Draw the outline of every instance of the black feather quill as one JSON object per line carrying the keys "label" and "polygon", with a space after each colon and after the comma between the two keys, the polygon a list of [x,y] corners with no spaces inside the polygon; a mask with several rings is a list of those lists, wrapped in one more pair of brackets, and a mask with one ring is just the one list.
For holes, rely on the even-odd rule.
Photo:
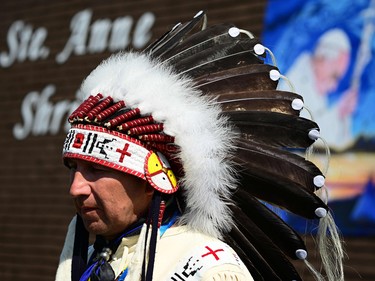
{"label": "black feather quill", "polygon": [[249,142],[246,143],[242,142],[239,146],[235,159],[234,159],[240,168],[242,189],[247,192],[258,198],[279,206],[301,216],[312,219],[318,219],[314,211],[318,208],[325,208],[328,212],[328,207],[319,197],[314,194],[315,187],[313,181],[319,170],[307,160],[300,161],[300,168],[296,164],[297,157],[280,152],[280,155],[276,155],[269,151],[261,144]]}
{"label": "black feather quill", "polygon": [[241,132],[247,139],[254,140],[258,142],[273,146],[292,148],[306,148],[312,145],[316,141],[309,137],[309,132],[314,129],[319,130],[318,124],[308,119],[302,118],[297,116],[284,114],[276,112],[271,112],[259,111],[255,112],[247,111],[226,111],[225,115],[229,116],[230,120],[239,128]]}
{"label": "black feather quill", "polygon": [[226,41],[231,40],[228,30],[234,26],[231,24],[221,24],[217,25],[211,26],[205,29],[200,32],[193,34],[184,40],[179,42],[175,47],[169,50],[159,58],[165,62],[168,62],[172,64],[180,60],[198,53],[205,49],[206,49],[217,43]]}
{"label": "black feather quill", "polygon": [[297,94],[289,92],[283,92],[275,90],[271,90],[267,91],[257,91],[247,92],[249,91],[225,94],[217,96],[217,101],[221,106],[223,112],[240,111],[262,111],[275,112],[299,116],[300,110],[294,109],[292,106],[292,102],[297,99],[302,100],[301,96]]}
{"label": "black feather quill", "polygon": [[261,202],[251,195],[239,188],[234,195],[234,199],[238,205],[237,205],[248,218],[244,218],[244,220],[251,219],[273,242],[273,243],[292,259],[297,259],[296,252],[298,250],[303,250],[307,251],[305,244],[298,233],[286,223],[277,215]]}
{"label": "black feather quill", "polygon": [[280,277],[277,275],[273,269],[256,249],[252,244],[246,237],[237,227],[233,227],[231,231],[228,236],[234,240],[238,246],[240,248],[244,250],[254,266],[262,276],[264,280],[269,281],[273,280],[276,281],[281,281]]}
{"label": "black feather quill", "polygon": [[215,93],[215,95],[219,95],[235,93],[240,91],[273,90],[277,87],[277,81],[270,80],[269,75],[270,70],[275,69],[274,67],[267,65],[258,64],[260,65],[253,65],[249,67],[248,71],[240,71],[243,69],[235,69],[226,74],[224,70],[223,73],[216,73],[208,74],[199,78],[195,81],[196,85],[195,87],[200,89],[204,94],[211,93]]}
{"label": "black feather quill", "polygon": [[201,29],[202,25],[203,25],[202,21],[205,17],[205,12],[201,11],[190,21],[183,24],[177,26],[169,32],[168,32],[158,40],[152,44],[148,47],[144,49],[144,52],[155,58],[160,56],[167,52],[191,34],[194,33],[194,29]]}
{"label": "black feather quill", "polygon": [[230,205],[232,210],[235,222],[237,222],[237,226],[244,235],[252,244],[267,262],[273,269],[276,274],[283,280],[302,280],[294,267],[285,255],[261,229],[241,211],[241,209],[234,205]]}
{"label": "black feather quill", "polygon": [[254,280],[255,281],[263,281],[265,280],[262,275],[259,271],[254,265],[250,258],[249,252],[252,250],[248,250],[240,247],[236,241],[232,237],[229,233],[228,235],[226,235],[224,239],[227,244],[232,247],[233,250],[237,253],[240,258],[244,263],[250,272]]}
{"label": "black feather quill", "polygon": [[171,58],[172,63],[179,73],[187,75],[196,79],[200,76],[208,73],[212,74],[220,70],[233,68],[239,66],[236,64],[231,64],[237,61],[229,57],[243,54],[242,60],[248,64],[262,63],[259,57],[251,52],[255,41],[247,38],[239,38],[239,39],[228,36],[228,38],[219,42],[209,41],[203,46],[205,49],[200,50],[199,46],[193,48],[186,54]]}

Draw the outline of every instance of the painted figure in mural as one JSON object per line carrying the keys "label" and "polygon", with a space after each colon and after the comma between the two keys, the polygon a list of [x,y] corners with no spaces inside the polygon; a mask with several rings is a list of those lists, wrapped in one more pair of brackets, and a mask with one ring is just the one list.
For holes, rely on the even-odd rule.
{"label": "painted figure in mural", "polygon": [[328,95],[337,90],[339,83],[346,73],[350,60],[351,45],[347,35],[341,29],[335,28],[324,32],[317,41],[316,45],[312,52],[304,52],[297,58],[286,75],[291,81],[296,89],[303,97],[313,117],[320,126],[321,131],[329,145],[333,148],[338,149],[342,149],[348,147],[353,141],[353,137],[351,131],[351,117],[356,107],[358,93],[356,89],[350,89],[341,95],[340,99],[331,105],[329,104]]}
{"label": "painted figure in mural", "polygon": [[[303,280],[289,259],[301,259],[307,263],[307,249],[299,235],[266,206],[263,201],[279,206],[308,219],[320,219],[321,241],[332,239],[329,250],[320,244],[328,280],[342,280],[342,251],[328,207],[314,192],[324,186],[324,175],[315,165],[284,147],[307,149],[319,136],[319,128],[316,123],[299,116],[304,103],[298,94],[276,90],[278,72],[276,67],[264,63],[265,49],[252,34],[225,23],[206,28],[206,15],[201,11],[189,22],[178,25],[140,53],[126,53],[114,55],[98,66],[85,80],[81,88],[87,99],[68,117],[71,128],[64,143],[63,159],[71,174],[70,193],[75,203],[77,214],[70,224],[55,280],[124,280],[128,281],[151,280],[208,280]],[[89,233],[95,236],[94,244],[88,247]],[[327,226],[332,235],[326,238]],[[313,275],[322,278],[318,272],[312,271]]]}

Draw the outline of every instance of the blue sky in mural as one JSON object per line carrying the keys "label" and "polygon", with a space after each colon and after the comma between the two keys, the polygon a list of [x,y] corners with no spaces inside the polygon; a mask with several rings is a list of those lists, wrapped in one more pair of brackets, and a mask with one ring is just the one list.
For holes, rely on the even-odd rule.
{"label": "blue sky in mural", "polygon": [[[326,183],[329,191],[336,194],[330,205],[335,215],[336,222],[345,235],[375,235],[375,229],[375,81],[375,0],[272,0],[268,2],[265,20],[265,28],[262,37],[262,43],[276,55],[278,69],[291,80],[297,93],[302,95],[306,104],[310,109],[320,127],[321,132],[331,149],[336,150],[331,159],[330,173]],[[310,223],[296,216],[280,211],[280,215],[300,231],[316,229],[316,222]],[[280,82],[280,89],[288,90],[287,83]]]}
{"label": "blue sky in mural", "polygon": [[355,109],[351,115],[351,134],[357,137],[363,136],[375,139],[375,80],[372,75],[375,71],[375,59],[373,58],[375,46],[374,28],[375,24],[375,1],[365,0],[297,0],[281,1],[268,1],[263,38],[263,43],[275,53],[277,59],[277,63],[281,73],[286,73],[293,64],[297,56],[304,52],[312,52],[318,38],[324,33],[333,28],[338,28],[347,34],[350,44],[350,62],[346,71],[335,90],[329,94],[328,103],[333,104],[340,99],[344,91],[350,88],[355,79],[359,86]]}

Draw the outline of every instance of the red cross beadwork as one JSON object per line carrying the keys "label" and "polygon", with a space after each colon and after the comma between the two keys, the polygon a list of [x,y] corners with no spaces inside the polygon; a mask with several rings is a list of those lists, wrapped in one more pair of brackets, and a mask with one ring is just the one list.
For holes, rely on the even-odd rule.
{"label": "red cross beadwork", "polygon": [[125,144],[123,149],[116,149],[116,153],[117,152],[121,153],[119,160],[119,162],[121,162],[122,163],[124,159],[125,156],[132,156],[130,155],[132,154],[127,151],[129,146],[129,144],[127,143]]}
{"label": "red cross beadwork", "polygon": [[216,253],[218,252],[225,251],[222,249],[212,250],[210,247],[206,246],[204,247],[210,252],[208,252],[200,257],[202,257],[202,258],[209,255],[213,255],[216,260],[219,260],[220,259]]}

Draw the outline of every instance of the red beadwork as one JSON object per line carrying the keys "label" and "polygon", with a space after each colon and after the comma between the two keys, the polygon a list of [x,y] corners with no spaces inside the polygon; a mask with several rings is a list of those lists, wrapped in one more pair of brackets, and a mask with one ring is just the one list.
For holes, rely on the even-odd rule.
{"label": "red beadwork", "polygon": [[104,100],[103,100],[96,106],[91,110],[88,112],[86,118],[89,120],[93,120],[98,113],[102,111],[106,108],[111,104],[113,100],[112,97],[107,96]]}
{"label": "red beadwork", "polygon": [[128,120],[140,114],[140,112],[139,108],[135,108],[120,115],[108,121],[105,125],[107,128],[113,127],[125,121],[126,120]]}
{"label": "red beadwork", "polygon": [[85,111],[87,112],[93,108],[100,100],[103,96],[100,94],[99,94],[95,96],[91,96],[85,101],[87,102],[82,103],[80,110],[79,110],[80,112]]}
{"label": "red beadwork", "polygon": [[160,207],[158,221],[158,227],[159,229],[162,223],[163,218],[166,207],[166,205],[164,201],[163,200],[160,204]]}
{"label": "red beadwork", "polygon": [[140,118],[129,121],[124,123],[119,126],[118,125],[118,130],[123,131],[125,131],[131,128],[138,126],[146,125],[151,123],[154,121],[152,116],[148,116],[146,117]]}
{"label": "red beadwork", "polygon": [[88,112],[96,105],[103,96],[100,93],[95,96],[90,95],[77,109],[73,112],[69,118],[69,121],[74,121],[74,119],[79,118],[84,118],[87,113]]}
{"label": "red beadwork", "polygon": [[158,142],[169,143],[173,143],[174,141],[174,137],[166,135],[156,134],[150,134],[146,135],[143,135],[139,136],[139,139],[143,141]]}
{"label": "red beadwork", "polygon": [[149,124],[151,125],[139,126],[135,127],[128,130],[128,135],[139,135],[147,133],[155,132],[159,132],[163,130],[163,124]]}
{"label": "red beadwork", "polygon": [[104,119],[113,114],[120,109],[126,106],[124,101],[119,101],[99,114],[97,116],[95,120],[96,122],[100,122]]}
{"label": "red beadwork", "polygon": [[176,153],[180,150],[179,149],[176,145],[172,144],[160,143],[152,142],[148,142],[147,145],[163,153]]}
{"label": "red beadwork", "polygon": [[68,122],[73,122],[77,115],[77,114],[89,100],[93,98],[93,97],[91,94],[87,99],[82,102],[71,114],[68,119],[70,121]]}

